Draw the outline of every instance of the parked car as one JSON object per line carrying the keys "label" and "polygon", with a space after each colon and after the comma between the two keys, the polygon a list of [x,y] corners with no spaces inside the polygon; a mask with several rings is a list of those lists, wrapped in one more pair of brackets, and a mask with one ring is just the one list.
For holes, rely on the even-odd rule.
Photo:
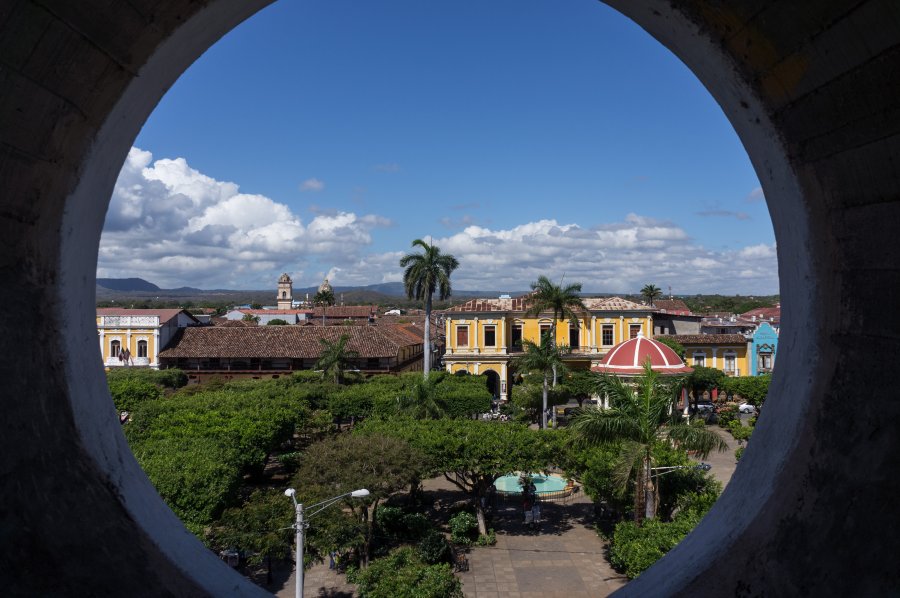
{"label": "parked car", "polygon": [[756,413],[756,407],[749,403],[741,403],[738,408],[741,413]]}
{"label": "parked car", "polygon": [[715,407],[713,403],[708,401],[701,401],[696,403],[696,412],[701,414],[704,413],[710,413],[714,411]]}

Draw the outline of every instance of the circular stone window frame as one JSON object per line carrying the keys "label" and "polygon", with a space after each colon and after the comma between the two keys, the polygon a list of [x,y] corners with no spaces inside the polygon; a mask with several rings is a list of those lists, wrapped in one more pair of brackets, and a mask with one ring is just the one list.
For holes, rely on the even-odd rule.
{"label": "circular stone window frame", "polygon": [[[838,297],[822,280],[823,265],[832,257],[824,221],[817,220],[817,238],[812,237],[810,222],[817,212],[806,202],[776,126],[770,121],[764,103],[721,45],[712,36],[666,0],[608,0],[608,4],[636,22],[683,61],[716,99],[743,143],[764,188],[775,230],[784,314],[777,371],[773,379],[770,400],[739,467],[724,494],[694,532],[651,569],[619,591],[624,596],[711,590],[715,583],[736,584],[742,574],[724,571],[726,555],[741,554],[740,563],[751,559],[742,546],[766,545],[765,534],[773,534],[780,518],[791,515],[795,506],[777,504],[778,489],[791,475],[802,474],[812,460],[809,416],[822,406],[813,399],[822,392],[819,374],[833,369],[834,355],[825,360],[818,347],[824,346],[821,300]],[[114,103],[87,154],[77,157],[79,178],[64,202],[56,275],[61,339],[68,395],[60,400],[68,401],[86,460],[104,475],[134,526],[157,546],[156,558],[173,565],[185,576],[177,584],[195,584],[200,593],[266,595],[262,590],[243,580],[197,541],[163,503],[132,455],[116,419],[98,355],[94,308],[97,256],[104,217],[119,170],[140,129],[168,88],[206,49],[252,14],[270,4],[270,0],[211,0],[181,24],[157,48]],[[717,580],[706,583],[697,580],[717,566]],[[150,569],[143,574],[162,576],[172,574]]]}

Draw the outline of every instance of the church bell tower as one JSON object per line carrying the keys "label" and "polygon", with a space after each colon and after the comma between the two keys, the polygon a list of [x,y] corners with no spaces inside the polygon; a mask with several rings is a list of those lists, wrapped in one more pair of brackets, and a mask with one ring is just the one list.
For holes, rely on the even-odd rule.
{"label": "church bell tower", "polygon": [[283,273],[278,280],[277,293],[277,308],[280,310],[287,310],[292,309],[292,281],[287,273]]}

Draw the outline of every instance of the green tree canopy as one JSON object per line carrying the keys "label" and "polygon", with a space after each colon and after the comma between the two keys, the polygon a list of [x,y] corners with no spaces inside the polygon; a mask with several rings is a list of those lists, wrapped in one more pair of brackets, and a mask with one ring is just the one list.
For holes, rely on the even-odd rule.
{"label": "green tree canopy", "polygon": [[245,551],[251,564],[259,565],[264,562],[267,567],[267,582],[272,583],[271,566],[272,560],[290,559],[292,553],[294,533],[290,527],[294,521],[294,510],[292,502],[279,490],[261,490],[257,489],[241,506],[226,509],[218,520],[206,530],[206,542],[216,552],[232,548]]}
{"label": "green tree canopy", "polygon": [[349,335],[343,333],[337,341],[333,341],[323,338],[319,339],[322,348],[320,356],[316,363],[316,369],[322,370],[324,376],[331,375],[335,384],[341,384],[345,370],[349,369],[352,363],[352,360],[358,357],[358,352],[348,349],[347,344],[349,340]]}
{"label": "green tree canopy", "polygon": [[268,320],[267,325],[278,326],[289,325],[289,324],[286,320],[278,318]]}
{"label": "green tree canopy", "polygon": [[577,400],[579,407],[583,406],[583,402],[598,393],[599,386],[601,379],[599,374],[588,370],[574,370],[563,380],[563,385],[568,389],[571,396]]}
{"label": "green tree canopy", "polygon": [[408,298],[425,302],[424,342],[423,363],[424,377],[428,377],[431,367],[431,316],[433,304],[433,296],[437,291],[440,301],[450,297],[452,291],[450,277],[459,264],[455,257],[449,254],[442,254],[440,248],[417,238],[412,243],[413,248],[420,247],[423,251],[404,255],[398,264],[404,269],[404,287]]}
{"label": "green tree canopy", "polygon": [[642,288],[640,292],[642,297],[647,301],[650,306],[654,306],[654,301],[662,296],[662,292],[660,288],[652,284],[647,284]]}
{"label": "green tree canopy", "polygon": [[724,379],[721,384],[722,388],[729,394],[737,395],[746,401],[758,407],[761,407],[766,398],[771,380],[771,374],[756,376],[747,376],[728,378]]}
{"label": "green tree canopy", "polygon": [[352,582],[358,584],[360,598],[463,598],[461,583],[446,563],[430,565],[423,562],[415,550],[410,547],[401,547],[393,551],[386,557],[376,560],[366,569],[354,572],[348,576]]}
{"label": "green tree canopy", "polygon": [[[550,344],[555,346],[557,338],[557,320],[567,319],[573,327],[580,329],[579,314],[587,314],[587,309],[580,295],[582,287],[581,283],[573,283],[565,286],[553,284],[547,277],[542,275],[531,286],[533,292],[529,298],[530,306],[525,315],[538,316],[542,313],[551,312],[552,316],[549,339]],[[552,385],[556,387],[558,374],[557,368],[553,366]],[[545,342],[542,337],[541,342]]]}
{"label": "green tree canopy", "polygon": [[318,290],[313,298],[313,304],[316,305],[321,306],[323,310],[322,317],[322,322],[325,326],[325,322],[327,307],[335,304],[335,297],[333,291],[330,287]]}
{"label": "green tree canopy", "polygon": [[[374,512],[380,502],[396,491],[418,482],[425,468],[425,461],[421,451],[398,436],[373,433],[364,436],[345,434],[310,446],[303,456],[300,469],[294,481],[294,487],[326,498],[340,495],[362,488],[369,490],[370,495],[364,499],[346,499],[343,506],[352,511],[363,532],[363,544],[361,548],[361,562],[367,563],[372,540]],[[340,514],[340,508],[328,512],[336,516]],[[324,510],[321,516],[328,516]]]}
{"label": "green tree canopy", "polygon": [[691,388],[695,403],[699,399],[703,392],[711,392],[712,389],[720,387],[726,378],[725,373],[719,369],[701,366],[694,366],[693,371],[688,377],[685,385]]}
{"label": "green tree canopy", "polygon": [[648,359],[644,366],[644,373],[628,383],[615,376],[604,375],[603,390],[610,399],[613,407],[605,410],[587,409],[576,415],[569,427],[588,444],[620,444],[620,450],[614,480],[624,487],[632,477],[636,478],[635,517],[637,521],[655,516],[658,506],[657,489],[652,480],[653,448],[658,443],[695,451],[703,458],[713,450],[726,451],[728,446],[721,437],[703,427],[688,425],[673,408],[679,381],[662,379],[652,368]]}
{"label": "green tree canopy", "polygon": [[566,367],[561,357],[568,352],[568,347],[564,345],[557,346],[548,340],[545,334],[540,345],[523,338],[524,353],[512,360],[511,365],[519,371],[539,373],[543,378],[542,387],[542,411],[541,420],[542,428],[547,429],[547,416],[549,383],[550,377],[566,371]]}
{"label": "green tree canopy", "polygon": [[481,500],[498,477],[517,471],[540,471],[555,460],[555,437],[551,434],[542,434],[517,424],[460,419],[420,420],[394,418],[389,420],[369,420],[354,432],[364,436],[372,434],[391,435],[405,440],[424,455],[432,473],[442,473],[445,478],[472,497],[476,508],[481,534],[487,533]]}

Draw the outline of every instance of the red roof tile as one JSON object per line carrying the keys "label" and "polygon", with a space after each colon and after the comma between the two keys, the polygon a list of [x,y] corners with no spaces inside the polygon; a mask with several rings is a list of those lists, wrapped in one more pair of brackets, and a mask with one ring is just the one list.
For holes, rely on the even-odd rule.
{"label": "red roof tile", "polygon": [[683,345],[724,345],[747,344],[747,339],[741,334],[695,334],[693,335],[661,335],[656,337],[657,339],[666,338],[674,340]]}
{"label": "red roof tile", "polygon": [[344,334],[349,336],[347,348],[358,353],[360,358],[379,357],[396,357],[401,347],[422,344],[396,330],[388,332],[378,327],[344,326],[315,327],[311,326],[281,326],[237,327],[216,326],[212,327],[195,327],[183,329],[170,346],[160,353],[160,358],[270,358],[315,359],[321,355],[320,338],[335,342]]}

